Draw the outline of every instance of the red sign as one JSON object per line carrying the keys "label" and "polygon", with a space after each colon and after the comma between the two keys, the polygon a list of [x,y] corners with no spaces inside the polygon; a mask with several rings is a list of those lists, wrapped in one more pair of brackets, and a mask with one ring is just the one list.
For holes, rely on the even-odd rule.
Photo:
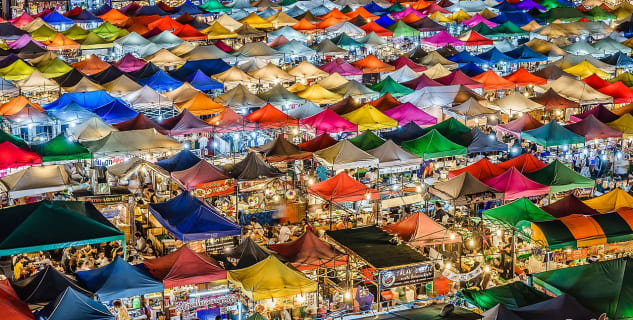
{"label": "red sign", "polygon": [[195,194],[199,197],[207,197],[227,195],[234,193],[235,181],[234,179],[224,179],[226,180],[221,180],[200,184],[196,186]]}

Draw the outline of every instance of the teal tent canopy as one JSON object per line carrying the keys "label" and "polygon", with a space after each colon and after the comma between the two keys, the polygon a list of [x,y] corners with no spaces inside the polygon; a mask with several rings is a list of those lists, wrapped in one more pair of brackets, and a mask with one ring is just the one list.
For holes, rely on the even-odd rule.
{"label": "teal tent canopy", "polygon": [[521,132],[521,137],[526,140],[532,141],[545,147],[557,146],[573,144],[581,144],[585,142],[585,138],[570,131],[554,121],[552,121],[538,128],[527,131]]}
{"label": "teal tent canopy", "polygon": [[545,185],[550,186],[550,192],[552,193],[563,192],[571,189],[580,188],[592,188],[595,184],[594,180],[584,177],[558,160],[555,160],[545,167],[537,171],[525,174],[529,179]]}

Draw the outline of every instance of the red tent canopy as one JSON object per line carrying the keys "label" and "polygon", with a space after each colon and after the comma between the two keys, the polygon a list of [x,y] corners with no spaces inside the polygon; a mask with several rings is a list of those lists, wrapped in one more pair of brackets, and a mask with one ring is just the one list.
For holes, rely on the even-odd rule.
{"label": "red tent canopy", "polygon": [[620,81],[616,82],[608,85],[597,90],[602,93],[610,96],[614,98],[614,104],[621,104],[633,102],[633,90],[632,90]]}
{"label": "red tent canopy", "polygon": [[372,21],[360,27],[362,30],[366,32],[366,34],[370,34],[372,32],[376,33],[378,36],[385,37],[389,37],[393,35],[393,32],[383,27],[376,23],[376,22]]}
{"label": "red tent canopy", "polygon": [[304,142],[297,146],[306,151],[315,152],[324,149],[333,145],[339,142],[333,138],[329,134],[325,133],[312,139]]}
{"label": "red tent canopy", "polygon": [[342,172],[329,179],[310,186],[307,190],[309,193],[317,196],[332,202],[350,202],[364,200],[374,200],[379,199],[379,192],[366,186],[360,182],[354,179],[344,172]]}
{"label": "red tent canopy", "polygon": [[308,231],[298,238],[290,242],[269,245],[268,248],[280,254],[283,258],[292,263],[301,270],[303,270],[330,265],[333,265],[335,261],[342,263],[347,261],[347,256],[342,253],[337,251],[333,246],[321,240],[312,232]]}
{"label": "red tent canopy", "polygon": [[496,177],[484,181],[485,184],[499,191],[504,193],[504,200],[512,200],[524,197],[530,197],[549,193],[550,187],[536,182],[527,178],[516,169],[517,168],[512,167],[504,173]]}
{"label": "red tent canopy", "polygon": [[534,101],[544,106],[545,106],[545,111],[560,109],[571,108],[578,108],[580,107],[579,103],[568,99],[561,96],[557,93],[551,88],[544,93],[536,97],[530,99]]}
{"label": "red tent canopy", "polygon": [[595,89],[600,89],[604,87],[609,86],[611,83],[601,78],[595,74],[592,74],[591,76],[581,79],[582,81],[586,83],[591,87]]}
{"label": "red tent canopy", "polygon": [[466,167],[454,170],[448,172],[449,178],[452,178],[464,172],[469,172],[473,176],[478,179],[483,181],[502,174],[505,172],[505,169],[499,168],[494,164],[490,162],[487,158],[482,158],[482,159]]}
{"label": "red tent canopy", "polygon": [[113,125],[117,129],[120,131],[138,130],[149,129],[153,128],[160,132],[164,134],[168,131],[158,124],[141,113],[137,113],[139,114],[133,118]]}
{"label": "red tent canopy", "polygon": [[[417,246],[433,245],[449,243],[458,243],[462,241],[461,236],[453,233],[430,218],[423,213],[418,212],[408,218],[397,223],[385,226],[383,229],[388,232],[398,235],[402,240],[407,241],[410,245]],[[451,240],[451,234],[455,235]]]}
{"label": "red tent canopy", "polygon": [[404,66],[407,66],[414,71],[419,72],[425,71],[427,68],[424,66],[417,64],[405,56],[401,56],[389,64],[393,65],[397,69],[399,69]]}
{"label": "red tent canopy", "polygon": [[287,115],[272,105],[267,103],[265,106],[245,116],[245,119],[256,124],[259,128],[264,129],[275,128],[289,126],[297,126],[299,121]]}
{"label": "red tent canopy", "polygon": [[436,81],[442,84],[447,85],[463,85],[470,89],[474,89],[483,88],[484,86],[481,82],[476,81],[459,70],[457,70],[446,76],[440,78],[434,79]]}
{"label": "red tent canopy", "polygon": [[599,120],[593,115],[590,115],[579,122],[563,126],[567,129],[575,133],[584,137],[586,142],[591,140],[607,138],[612,137],[622,137],[623,133],[606,125]]}
{"label": "red tent canopy", "polygon": [[198,185],[205,183],[227,179],[230,177],[221,169],[216,167],[205,160],[200,160],[197,164],[185,170],[177,171],[171,173],[172,178],[184,189],[188,191],[195,190]]}
{"label": "red tent canopy", "polygon": [[383,112],[403,104],[400,102],[394,97],[389,93],[388,92],[379,98],[370,102],[370,104],[380,111]]}
{"label": "red tent canopy", "polygon": [[492,39],[487,38],[473,30],[468,30],[461,36],[457,38],[462,41],[463,41],[466,46],[481,46],[492,45],[493,43]]}
{"label": "red tent canopy", "polygon": [[3,279],[5,280],[0,280],[0,319],[7,320],[17,320],[36,319],[29,309],[28,305],[18,297],[18,296],[7,279]]}
{"label": "red tent canopy", "polygon": [[528,153],[526,153],[519,156],[509,160],[503,162],[496,165],[496,166],[505,170],[513,167],[522,173],[530,173],[542,169],[548,165],[539,160],[533,155]]}
{"label": "red tent canopy", "polygon": [[15,168],[23,166],[39,164],[43,163],[41,157],[34,152],[20,148],[14,145],[10,141],[5,141],[0,144],[0,171],[9,168]]}
{"label": "red tent canopy", "polygon": [[554,217],[559,218],[573,214],[592,215],[597,215],[601,213],[588,206],[581,200],[572,194],[570,194],[564,198],[557,201],[547,206],[542,207],[542,209]]}
{"label": "red tent canopy", "polygon": [[239,131],[254,130],[256,126],[251,122],[247,120],[242,116],[238,114],[230,108],[227,108],[217,115],[209,119],[206,119],[205,122],[215,127],[214,132],[224,133],[228,132]]}
{"label": "red tent canopy", "polygon": [[492,70],[488,70],[483,73],[473,77],[472,79],[479,82],[483,84],[485,90],[497,90],[510,89],[514,89],[516,85],[514,82],[507,80],[497,74]]}
{"label": "red tent canopy", "polygon": [[505,124],[501,124],[497,125],[497,130],[508,133],[512,134],[520,138],[520,134],[522,131],[526,131],[538,128],[544,125],[528,113],[525,113],[520,117],[516,119]]}
{"label": "red tent canopy", "polygon": [[521,66],[517,71],[509,75],[504,77],[505,79],[515,83],[517,87],[522,87],[532,85],[543,85],[547,84],[547,79],[536,76],[531,73]]}
{"label": "red tent canopy", "polygon": [[178,286],[201,284],[218,280],[226,279],[227,272],[220,267],[215,260],[210,257],[196,253],[186,246],[182,246],[181,248],[165,256],[159,258],[147,260],[143,262],[145,266],[156,279],[161,280],[166,288],[170,288]]}
{"label": "red tent canopy", "polygon": [[422,89],[422,88],[431,86],[432,87],[439,86],[443,86],[444,85],[435,80],[430,78],[427,75],[423,74],[418,77],[414,79],[404,82],[401,84],[409,88],[416,90]]}

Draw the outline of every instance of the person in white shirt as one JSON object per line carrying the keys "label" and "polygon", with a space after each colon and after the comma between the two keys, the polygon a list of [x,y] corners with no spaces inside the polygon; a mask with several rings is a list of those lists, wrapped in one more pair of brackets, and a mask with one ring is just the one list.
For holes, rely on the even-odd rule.
{"label": "person in white shirt", "polygon": [[279,243],[283,243],[289,241],[290,239],[291,231],[288,225],[289,224],[287,221],[281,225],[279,233]]}

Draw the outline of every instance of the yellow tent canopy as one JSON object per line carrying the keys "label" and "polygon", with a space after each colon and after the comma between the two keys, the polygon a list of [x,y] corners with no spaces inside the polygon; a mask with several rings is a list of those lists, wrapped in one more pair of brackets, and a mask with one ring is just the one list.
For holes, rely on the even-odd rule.
{"label": "yellow tent canopy", "polygon": [[629,113],[625,113],[625,114],[621,116],[618,119],[611,122],[607,123],[608,126],[612,128],[622,132],[624,138],[633,136],[633,116]]}
{"label": "yellow tent canopy", "polygon": [[0,69],[0,76],[6,80],[21,80],[27,78],[35,69],[23,61],[24,60],[19,59],[14,62],[8,66]]}
{"label": "yellow tent canopy", "polygon": [[318,84],[324,88],[330,90],[344,85],[348,83],[350,81],[349,80],[340,75],[338,72],[335,72],[330,75],[318,81],[317,84]]}
{"label": "yellow tent canopy", "polygon": [[216,22],[204,29],[200,31],[203,33],[208,35],[208,39],[221,39],[236,38],[238,34],[228,29],[222,25],[218,22]]}
{"label": "yellow tent canopy", "polygon": [[456,12],[452,15],[448,17],[451,20],[455,22],[460,22],[472,18],[472,16],[468,14],[468,13],[461,9],[460,10]]}
{"label": "yellow tent canopy", "polygon": [[582,79],[590,76],[595,73],[596,75],[603,79],[610,79],[612,75],[596,67],[587,60],[583,60],[583,61],[576,65],[569,68],[562,70],[568,73],[576,76]]}
{"label": "yellow tent canopy", "polygon": [[251,26],[258,29],[263,29],[272,28],[273,24],[269,22],[258,16],[255,12],[251,12],[250,14],[243,18],[238,21],[243,24],[247,23]]}
{"label": "yellow tent canopy", "polygon": [[620,208],[627,207],[633,207],[633,196],[630,195],[625,191],[619,188],[617,188],[603,195],[584,201],[585,204],[601,213],[613,212]]}
{"label": "yellow tent canopy", "polygon": [[337,102],[341,100],[342,96],[336,93],[330,91],[317,84],[315,84],[297,93],[296,94],[300,97],[313,102],[317,104],[329,104]]}
{"label": "yellow tent canopy", "polygon": [[225,107],[211,99],[202,92],[198,92],[197,94],[187,101],[176,105],[180,111],[187,110],[194,115],[199,116],[216,114],[222,112],[225,108]]}
{"label": "yellow tent canopy", "polygon": [[358,125],[358,131],[371,130],[377,130],[395,127],[398,126],[398,121],[395,120],[387,116],[370,104],[366,104],[351,112],[342,115],[342,117],[351,122]]}
{"label": "yellow tent canopy", "polygon": [[445,16],[439,11],[436,11],[429,16],[429,17],[437,22],[444,23],[448,23],[453,22],[453,21]]}
{"label": "yellow tent canopy", "polygon": [[251,266],[241,269],[228,271],[227,278],[242,290],[247,296],[256,301],[273,298],[286,297],[304,293],[312,292],[317,290],[317,284],[313,281],[305,277],[303,274],[288,267],[276,258],[271,255],[265,259]]}

